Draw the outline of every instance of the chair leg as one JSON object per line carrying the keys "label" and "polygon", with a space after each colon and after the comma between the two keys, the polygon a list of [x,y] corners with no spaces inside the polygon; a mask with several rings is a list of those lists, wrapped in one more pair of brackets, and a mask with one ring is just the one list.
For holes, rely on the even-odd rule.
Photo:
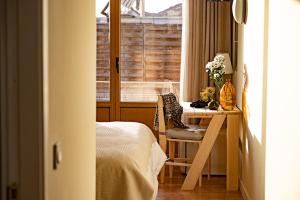
{"label": "chair leg", "polygon": [[207,162],[208,166],[207,164],[208,168],[207,173],[208,174],[207,178],[208,176],[208,180],[210,180],[211,174],[211,153],[210,153],[207,161],[208,163]]}
{"label": "chair leg", "polygon": [[[164,153],[166,153],[167,147],[167,143],[166,136],[164,134],[160,134],[159,137],[159,143]],[[160,183],[164,183],[165,171],[165,165],[164,165],[161,170],[160,173]]]}
{"label": "chair leg", "polygon": [[[175,142],[171,141],[169,141],[169,155],[170,159],[174,161],[175,155]],[[169,177],[172,178],[173,176],[173,167],[171,164],[169,167]]]}
{"label": "chair leg", "polygon": [[203,186],[202,185],[202,172],[201,172],[198,179],[199,181],[199,187]]}
{"label": "chair leg", "polygon": [[160,173],[160,183],[164,183],[165,171],[165,165],[164,165],[161,170]]}

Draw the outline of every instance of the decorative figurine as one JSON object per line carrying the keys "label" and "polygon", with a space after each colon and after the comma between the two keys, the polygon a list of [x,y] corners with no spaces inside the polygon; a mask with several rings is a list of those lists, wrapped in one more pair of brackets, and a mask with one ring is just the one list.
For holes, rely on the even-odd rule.
{"label": "decorative figurine", "polygon": [[220,103],[223,109],[226,110],[230,111],[233,110],[236,104],[236,94],[235,89],[233,85],[230,80],[226,80],[226,82],[223,86],[220,92]]}

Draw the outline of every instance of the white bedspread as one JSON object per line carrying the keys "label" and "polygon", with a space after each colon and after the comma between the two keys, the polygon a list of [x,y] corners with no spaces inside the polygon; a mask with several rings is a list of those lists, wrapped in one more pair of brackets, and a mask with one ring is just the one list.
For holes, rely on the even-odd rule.
{"label": "white bedspread", "polygon": [[97,123],[96,126],[97,139],[96,184],[96,200],[150,200],[155,199],[158,185],[157,180],[157,176],[166,159],[166,155],[162,151],[157,143],[152,131],[146,126],[142,124],[133,122],[110,122],[106,123]]}

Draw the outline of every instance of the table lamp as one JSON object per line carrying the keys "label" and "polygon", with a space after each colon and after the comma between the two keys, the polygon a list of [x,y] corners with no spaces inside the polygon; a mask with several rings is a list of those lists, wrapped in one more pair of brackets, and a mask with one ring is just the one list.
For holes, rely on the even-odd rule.
{"label": "table lamp", "polygon": [[232,74],[233,72],[232,66],[229,54],[227,53],[217,53],[217,55],[221,55],[223,56],[225,60],[224,65],[225,66],[224,71],[225,74]]}

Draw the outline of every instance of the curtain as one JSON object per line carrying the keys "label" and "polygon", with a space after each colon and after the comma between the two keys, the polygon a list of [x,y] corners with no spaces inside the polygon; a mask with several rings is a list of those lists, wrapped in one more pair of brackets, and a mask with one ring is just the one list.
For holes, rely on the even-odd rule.
{"label": "curtain", "polygon": [[181,75],[180,92],[180,101],[192,101],[199,98],[201,89],[211,84],[205,69],[207,62],[212,60],[217,52],[228,52],[231,56],[233,40],[232,34],[233,22],[231,12],[231,6],[230,2],[210,2],[206,0],[184,0],[183,7],[183,16],[182,39]]}

